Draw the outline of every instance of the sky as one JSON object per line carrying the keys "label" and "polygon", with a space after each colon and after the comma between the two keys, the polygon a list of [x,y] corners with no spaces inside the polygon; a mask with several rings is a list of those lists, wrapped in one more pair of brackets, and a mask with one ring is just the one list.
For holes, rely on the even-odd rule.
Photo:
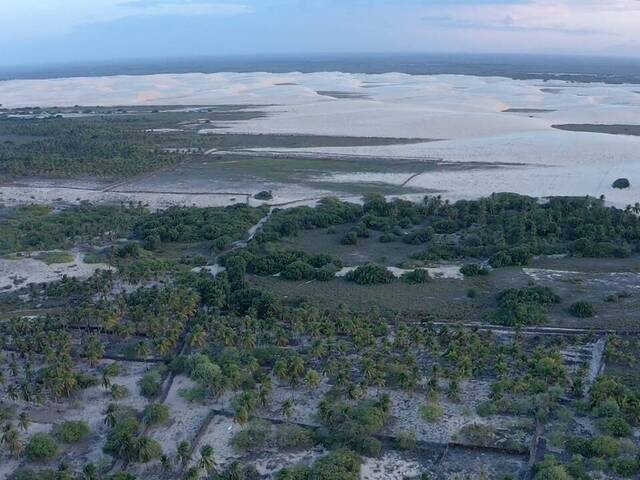
{"label": "sky", "polygon": [[1,66],[170,57],[238,55],[242,54],[369,53],[403,52],[408,53],[531,53],[621,56],[640,57],[640,0],[190,0],[0,0],[0,62]]}

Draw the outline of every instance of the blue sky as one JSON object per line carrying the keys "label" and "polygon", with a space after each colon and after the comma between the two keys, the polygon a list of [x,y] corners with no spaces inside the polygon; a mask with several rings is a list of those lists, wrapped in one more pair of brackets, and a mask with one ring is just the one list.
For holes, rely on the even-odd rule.
{"label": "blue sky", "polygon": [[196,55],[211,55],[358,52],[462,52],[547,53],[640,56],[640,0],[283,0],[0,0],[0,65],[138,58],[157,58]]}

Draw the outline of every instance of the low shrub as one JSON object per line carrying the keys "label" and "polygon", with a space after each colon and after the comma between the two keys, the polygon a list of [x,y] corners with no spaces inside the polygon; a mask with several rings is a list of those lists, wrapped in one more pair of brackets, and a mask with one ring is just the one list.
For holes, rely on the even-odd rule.
{"label": "low shrub", "polygon": [[640,460],[631,458],[619,458],[612,461],[610,465],[611,469],[617,474],[627,478],[631,478],[640,473]]}
{"label": "low shrub", "polygon": [[329,281],[335,278],[335,274],[336,274],[338,270],[336,266],[332,264],[328,264],[320,268],[316,272],[316,279],[319,281]]}
{"label": "low shrub", "polygon": [[361,266],[350,272],[345,277],[347,281],[355,282],[360,285],[387,284],[390,283],[394,280],[394,275],[384,267],[376,264],[369,263],[368,265]]}
{"label": "low shrub", "polygon": [[356,245],[358,240],[358,236],[356,232],[351,231],[351,232],[346,233],[342,238],[340,242],[343,245]]}
{"label": "low shrub", "polygon": [[572,304],[569,308],[569,313],[573,316],[579,318],[589,318],[594,316],[595,310],[592,304],[588,302],[584,301],[579,301]]}
{"label": "low shrub", "polygon": [[273,199],[273,196],[272,191],[261,191],[254,195],[254,199],[261,200],[269,200]]}
{"label": "low shrub", "polygon": [[281,272],[281,276],[285,279],[293,281],[305,280],[309,280],[314,278],[316,274],[315,270],[312,266],[305,262],[301,261],[294,261],[285,267],[285,269]]}
{"label": "low shrub", "polygon": [[619,416],[604,418],[598,421],[598,426],[603,433],[610,436],[615,437],[626,437],[630,435],[632,430],[630,425],[623,417]]}
{"label": "low shrub", "polygon": [[612,187],[612,188],[621,189],[625,189],[630,187],[631,186],[630,181],[626,178],[618,178],[613,182]]}
{"label": "low shrub", "polygon": [[59,441],[65,443],[75,443],[81,441],[89,435],[90,431],[89,425],[83,421],[68,421],[55,425],[51,434]]}
{"label": "low shrub", "polygon": [[618,456],[620,448],[619,443],[616,439],[610,436],[598,436],[593,439],[590,446],[593,456],[604,458],[613,458]]}
{"label": "low shrub", "polygon": [[25,453],[28,459],[32,461],[39,461],[48,460],[54,458],[59,450],[55,439],[51,435],[44,433],[36,433],[30,438],[25,450]]}
{"label": "low shrub", "polygon": [[160,393],[162,386],[162,379],[160,374],[158,371],[152,370],[144,375],[139,382],[140,391],[141,395],[148,399],[154,398]]}
{"label": "low shrub", "polygon": [[460,272],[466,277],[482,276],[487,275],[490,273],[488,268],[484,266],[477,264],[467,264],[460,268]]}
{"label": "low shrub", "polygon": [[143,422],[147,425],[151,426],[155,426],[160,425],[165,423],[169,420],[170,416],[168,407],[163,404],[152,404],[147,406],[146,406],[143,412]]}
{"label": "low shrub", "polygon": [[420,413],[423,420],[430,423],[436,423],[442,419],[444,412],[441,406],[436,404],[425,404],[420,409]]}
{"label": "low shrub", "polygon": [[430,280],[430,276],[427,270],[423,269],[415,269],[415,270],[403,274],[401,278],[404,283],[411,284],[421,284],[426,283]]}

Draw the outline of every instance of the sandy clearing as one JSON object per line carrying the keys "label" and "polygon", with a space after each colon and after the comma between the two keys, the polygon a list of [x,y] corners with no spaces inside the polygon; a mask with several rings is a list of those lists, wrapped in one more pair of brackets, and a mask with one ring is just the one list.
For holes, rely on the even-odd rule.
{"label": "sandy clearing", "polygon": [[[106,270],[113,269],[109,265],[103,264],[88,264],[84,262],[84,252],[77,250],[72,251],[74,258],[73,262],[47,265],[45,262],[31,258],[0,258],[0,291],[13,291],[19,289],[32,283],[41,283],[55,281],[61,279],[65,275],[70,277],[87,278],[94,274],[99,269]],[[32,252],[34,255],[41,252]]]}
{"label": "sandy clearing", "polygon": [[153,429],[150,436],[160,443],[165,453],[171,455],[175,453],[178,443],[182,441],[192,442],[205,419],[213,407],[210,405],[204,405],[195,402],[191,403],[182,398],[179,393],[182,389],[194,388],[197,384],[188,378],[180,375],[175,377],[172,387],[164,403],[169,409],[173,421],[167,425]]}
{"label": "sandy clearing", "polygon": [[417,462],[404,460],[395,452],[390,452],[385,454],[380,458],[365,458],[361,468],[360,477],[361,480],[403,480],[406,478],[415,477],[421,474],[424,469]]}
{"label": "sandy clearing", "polygon": [[[412,272],[416,270],[427,270],[429,274],[432,278],[449,279],[462,280],[464,277],[460,271],[462,265],[458,264],[453,264],[451,265],[442,265],[438,266],[414,269],[406,269],[390,266],[386,267],[388,271],[392,273],[394,277],[399,278],[406,273]],[[344,267],[336,273],[336,277],[345,277],[348,273],[357,269],[359,267],[353,266]]]}

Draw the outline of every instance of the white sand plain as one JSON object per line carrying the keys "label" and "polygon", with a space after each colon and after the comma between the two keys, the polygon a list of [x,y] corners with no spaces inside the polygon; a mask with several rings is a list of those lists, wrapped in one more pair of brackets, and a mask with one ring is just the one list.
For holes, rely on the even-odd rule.
{"label": "white sand plain", "polygon": [[[440,158],[445,162],[478,162],[490,167],[497,162],[514,164],[511,168],[432,171],[418,175],[407,184],[411,187],[438,190],[449,199],[472,198],[501,191],[510,191],[536,196],[567,195],[604,195],[611,204],[625,206],[640,200],[640,137],[562,131],[551,128],[556,123],[640,124],[640,96],[637,85],[613,85],[449,75],[417,76],[395,73],[376,75],[325,72],[280,74],[260,73],[176,74],[6,81],[0,83],[0,101],[5,107],[95,105],[211,105],[240,104],[266,112],[267,116],[248,120],[217,122],[215,132],[345,135],[440,139],[444,141],[376,147],[345,147],[279,150],[324,154],[381,156],[392,162],[394,157]],[[103,193],[33,192],[26,188],[2,187],[5,203],[9,197],[17,201],[51,201],[53,196],[119,201],[125,194],[114,192]],[[229,196],[217,196],[213,190],[211,196],[191,197],[147,193],[128,197],[161,207],[172,203],[206,205],[232,202]],[[406,179],[395,174],[355,172],[331,177],[332,171],[326,171],[333,182],[397,184]],[[632,189],[614,190],[610,185],[618,176],[631,179]],[[317,93],[324,91],[358,93],[358,98],[335,98]],[[283,196],[287,201],[310,198],[303,188]],[[526,111],[504,112],[508,109],[530,109]]]}
{"label": "white sand plain", "polygon": [[[73,262],[53,264],[49,265],[43,261],[32,258],[23,257],[15,258],[0,258],[0,291],[11,291],[19,289],[32,283],[43,283],[59,280],[65,275],[69,277],[75,277],[83,279],[87,278],[94,274],[98,269],[106,270],[114,268],[105,264],[88,264],[84,262],[84,253],[78,250],[72,251],[74,258]],[[32,252],[33,256],[44,252]]]}

